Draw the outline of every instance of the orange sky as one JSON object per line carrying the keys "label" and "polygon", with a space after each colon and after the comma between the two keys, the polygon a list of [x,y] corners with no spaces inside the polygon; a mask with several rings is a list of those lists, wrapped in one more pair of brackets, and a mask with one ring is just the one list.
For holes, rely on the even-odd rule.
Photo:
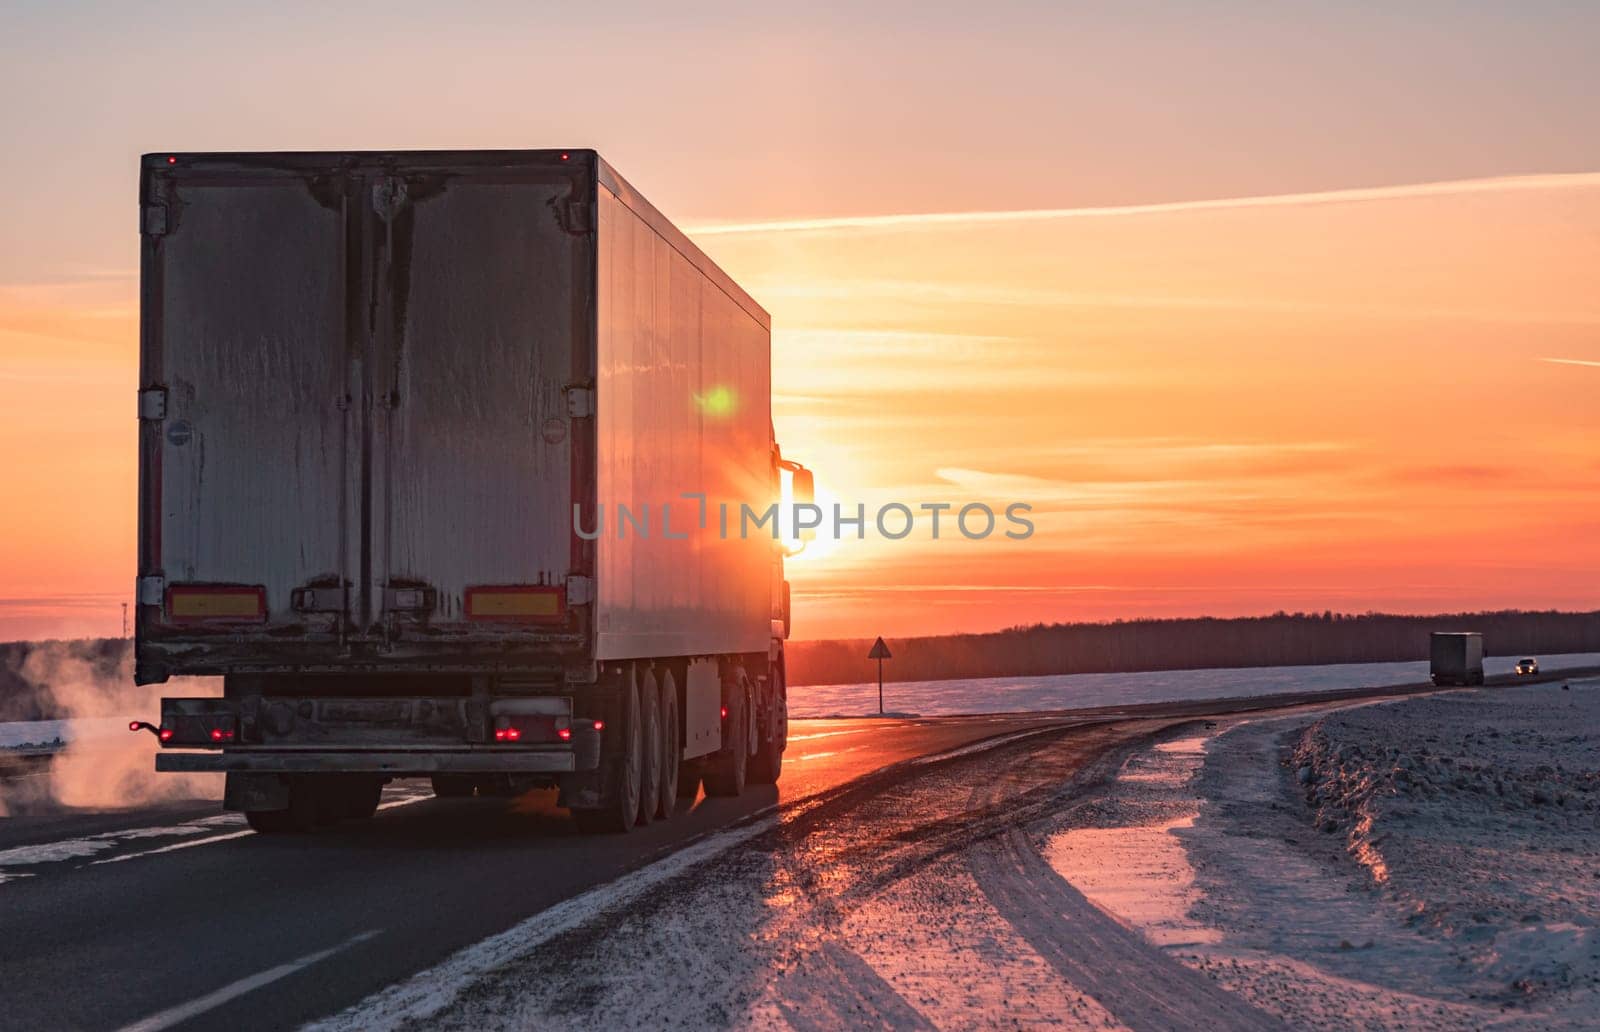
{"label": "orange sky", "polygon": [[[792,566],[801,637],[977,630],[1040,620],[1317,610],[1600,607],[1600,407],[1600,173],[1590,100],[1599,86],[1572,11],[1532,4],[1525,20],[1475,11],[1444,21],[1374,13],[1282,14],[1211,23],[998,9],[976,27],[936,4],[868,17],[829,8],[800,26],[751,12],[656,26],[643,11],[603,26],[575,13],[558,52],[534,45],[543,28],[512,13],[428,27],[390,18],[371,43],[339,19],[295,48],[295,19],[253,11],[248,30],[199,14],[170,36],[108,8],[101,24],[21,4],[0,34],[0,89],[44,99],[1,112],[0,192],[9,199],[0,259],[0,637],[115,632],[133,576],[136,153],[151,149],[597,144],[774,314],[775,421],[786,453],[815,466],[825,497],[851,502],[1030,502],[1038,531],[1029,541],[825,541]],[[454,73],[397,93],[383,70],[443,60]],[[558,106],[534,102],[543,81],[595,82]],[[336,66],[337,40],[362,37],[362,50]]]}

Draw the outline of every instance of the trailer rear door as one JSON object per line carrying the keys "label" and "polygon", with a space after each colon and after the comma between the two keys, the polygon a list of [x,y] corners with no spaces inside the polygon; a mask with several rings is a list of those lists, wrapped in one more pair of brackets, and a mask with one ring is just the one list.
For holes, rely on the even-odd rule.
{"label": "trailer rear door", "polygon": [[557,153],[470,153],[147,156],[144,180],[139,641],[152,643],[148,676],[237,669],[322,668],[380,656],[396,663],[452,650],[451,662],[472,665],[475,641],[537,643],[559,634],[576,641],[571,607],[588,602],[570,575],[591,565],[572,531],[572,501],[592,459],[594,275],[592,163]]}
{"label": "trailer rear door", "polygon": [[391,316],[377,334],[383,404],[374,458],[374,567],[383,605],[402,627],[421,590],[430,593],[432,630],[475,636],[564,622],[566,580],[574,559],[571,520],[574,405],[575,355],[589,344],[588,236],[569,224],[574,183],[570,176],[533,169],[439,176],[422,173],[404,178],[405,205],[379,228],[385,261],[378,287],[381,309]]}
{"label": "trailer rear door", "polygon": [[[336,184],[265,170],[163,182],[143,206],[145,238],[157,259],[146,261],[140,407],[142,460],[141,621],[224,627],[236,632],[297,621],[292,604],[295,589],[313,583],[339,584],[347,565],[353,471],[350,372],[346,348],[345,201]],[[318,605],[343,609],[342,592],[331,591]]]}

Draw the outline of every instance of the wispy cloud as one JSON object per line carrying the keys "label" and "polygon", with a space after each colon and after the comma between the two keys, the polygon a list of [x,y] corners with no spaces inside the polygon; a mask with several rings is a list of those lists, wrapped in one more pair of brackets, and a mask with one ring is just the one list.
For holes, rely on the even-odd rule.
{"label": "wispy cloud", "polygon": [[1578,366],[1585,367],[1600,368],[1600,361],[1577,359],[1546,357],[1539,360],[1547,363]]}
{"label": "wispy cloud", "polygon": [[984,211],[910,213],[705,224],[689,227],[688,232],[696,236],[921,228],[942,225],[983,224],[1187,213],[1223,210],[1339,204],[1467,194],[1518,192],[1600,186],[1600,171],[1512,176],[1284,194],[1111,206]]}

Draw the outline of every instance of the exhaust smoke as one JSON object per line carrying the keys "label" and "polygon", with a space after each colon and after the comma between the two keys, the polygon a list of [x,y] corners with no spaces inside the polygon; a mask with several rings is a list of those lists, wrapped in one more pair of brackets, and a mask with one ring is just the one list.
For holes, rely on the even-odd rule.
{"label": "exhaust smoke", "polygon": [[69,723],[62,737],[67,743],[41,771],[0,781],[0,816],[48,809],[113,810],[133,808],[161,801],[185,799],[221,799],[224,779],[218,774],[157,774],[154,769],[154,754],[159,747],[153,735],[128,732],[129,720],[158,718],[161,695],[221,696],[221,678],[176,678],[162,685],[135,685],[131,649],[122,649],[109,657],[96,641],[53,641],[34,644],[17,672],[37,695],[45,711]]}

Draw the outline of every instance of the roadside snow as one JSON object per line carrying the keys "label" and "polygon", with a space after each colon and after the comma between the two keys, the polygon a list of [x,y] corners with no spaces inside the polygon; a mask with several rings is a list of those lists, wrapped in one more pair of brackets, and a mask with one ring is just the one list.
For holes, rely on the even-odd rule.
{"label": "roadside snow", "polygon": [[1600,772],[1600,681],[1460,692],[1344,709],[1318,720],[1302,715],[1235,723],[1203,742],[1181,741],[1133,757],[1106,792],[1050,838],[1045,852],[1058,872],[1096,903],[1190,966],[1295,1028],[1593,1028],[1600,1023]]}
{"label": "roadside snow", "polygon": [[[1422,683],[1429,679],[1429,662],[1368,663],[1137,672],[898,682],[888,683],[883,691],[891,706],[929,716],[1051,710],[1270,695]],[[877,683],[873,683],[790,686],[790,718],[877,714]],[[1600,653],[1540,656],[1546,674],[1564,669],[1600,666]],[[1491,676],[1510,674],[1518,657],[1485,657],[1485,673]]]}

